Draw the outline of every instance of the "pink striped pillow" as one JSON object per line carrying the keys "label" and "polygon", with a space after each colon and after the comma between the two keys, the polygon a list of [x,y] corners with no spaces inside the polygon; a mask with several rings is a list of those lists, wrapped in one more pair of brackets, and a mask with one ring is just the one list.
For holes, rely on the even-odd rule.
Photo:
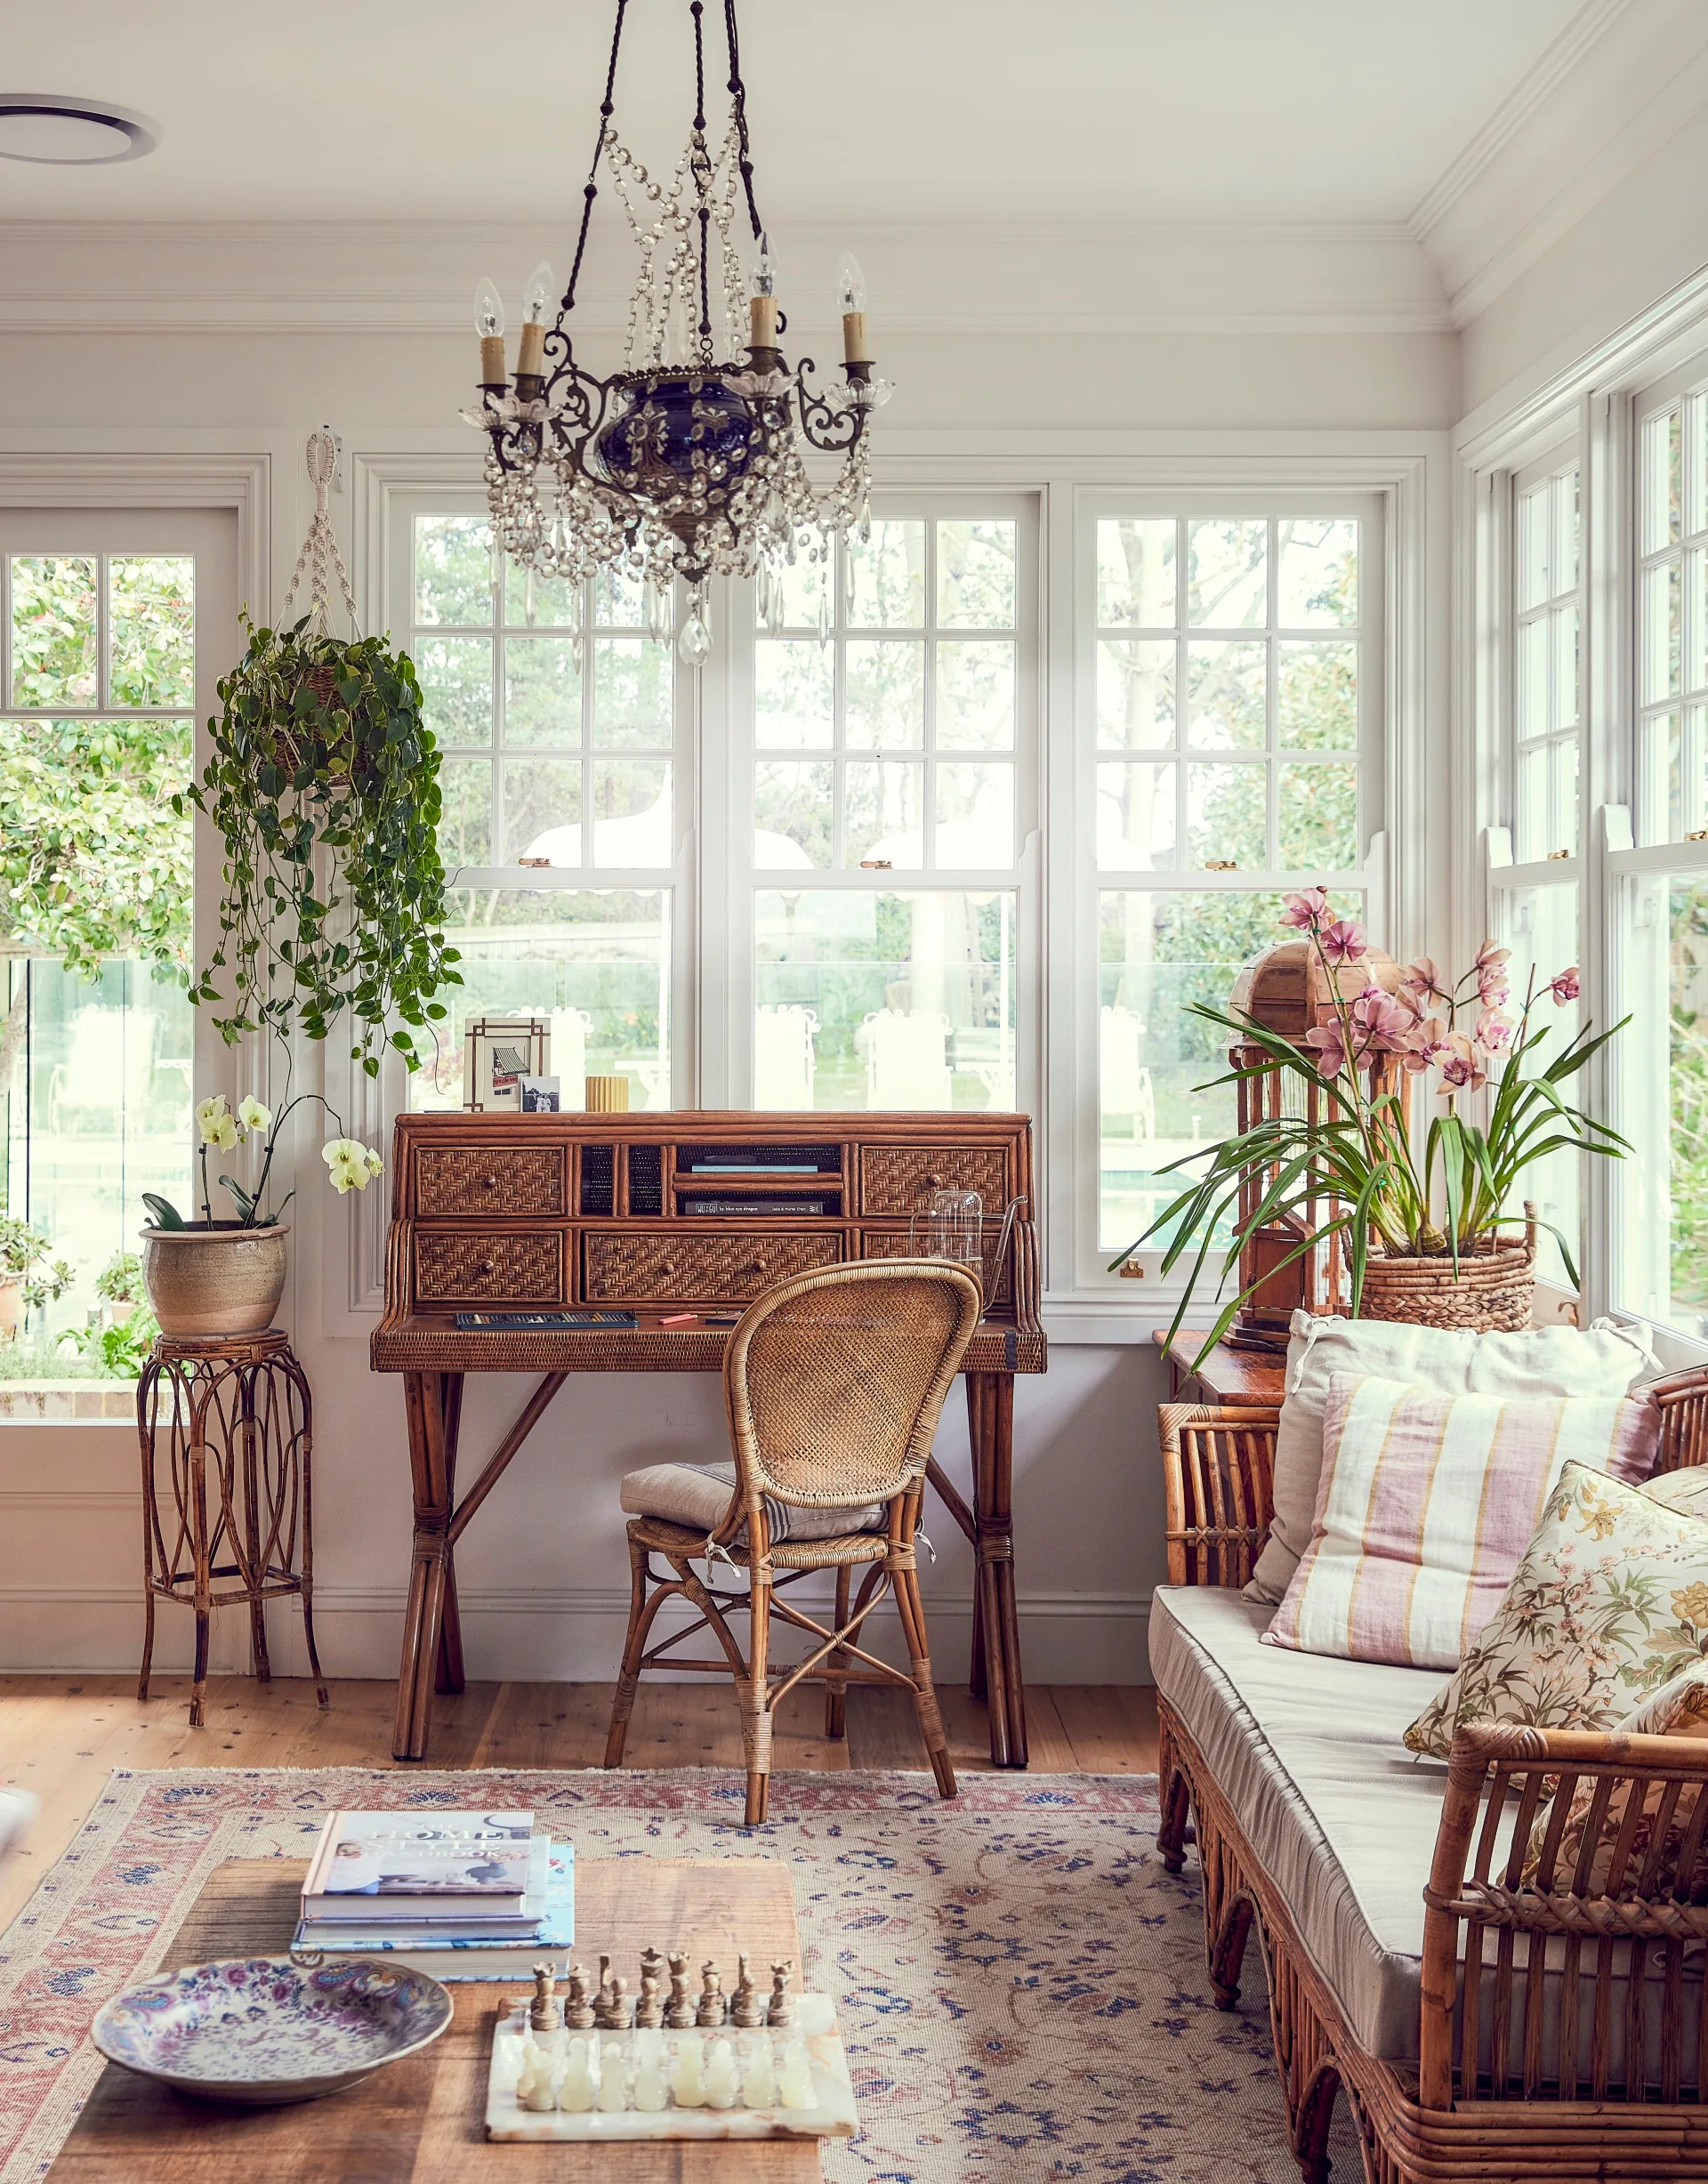
{"label": "pink striped pillow", "polygon": [[1567,1460],[1640,1485],[1653,1470],[1658,1442],[1658,1413],[1650,1399],[1613,1396],[1508,1400],[1481,1393],[1447,1396],[1382,1378],[1333,1375],[1325,1416],[1325,1455],[1310,1539],[1265,1638],[1267,1643],[1311,1653],[1417,1667],[1453,1668],[1499,1606]]}

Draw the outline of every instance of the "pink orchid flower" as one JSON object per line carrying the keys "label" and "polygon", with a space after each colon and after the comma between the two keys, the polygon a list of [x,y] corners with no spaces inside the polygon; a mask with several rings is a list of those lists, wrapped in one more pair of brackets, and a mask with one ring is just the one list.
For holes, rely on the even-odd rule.
{"label": "pink orchid flower", "polygon": [[1342,919],[1335,921],[1321,930],[1317,937],[1325,960],[1333,966],[1362,960],[1368,952],[1366,937],[1364,929],[1355,921]]}
{"label": "pink orchid flower", "polygon": [[1478,950],[1474,965],[1477,977],[1478,1000],[1486,1010],[1499,1008],[1507,1000],[1510,989],[1504,966],[1511,957],[1511,949],[1496,947],[1491,940],[1486,940]]}
{"label": "pink orchid flower", "polygon": [[1406,1046],[1417,1023],[1416,1012],[1403,1001],[1373,984],[1354,999],[1349,1015],[1360,1039],[1361,1051],[1402,1052]]}
{"label": "pink orchid flower", "polygon": [[1578,1000],[1581,990],[1579,966],[1571,966],[1549,982],[1546,990],[1552,994],[1557,1004],[1564,1005]]}
{"label": "pink orchid flower", "polygon": [[1475,1043],[1489,1055],[1501,1053],[1511,1044],[1515,1028],[1510,1019],[1491,1009],[1479,1017],[1474,1033]]}
{"label": "pink orchid flower", "polygon": [[1452,996],[1432,959],[1421,957],[1405,970],[1400,979],[1400,988],[1420,1003],[1429,1000],[1450,1001]]}
{"label": "pink orchid flower", "polygon": [[1445,1020],[1438,1017],[1419,1022],[1410,1035],[1400,1058],[1404,1068],[1410,1073],[1416,1074],[1429,1068],[1447,1047],[1447,1031]]}
{"label": "pink orchid flower", "polygon": [[1347,1054],[1339,1023],[1310,1028],[1305,1035],[1305,1044],[1313,1050],[1313,1058],[1319,1073],[1325,1077],[1331,1078],[1340,1075],[1346,1067]]}
{"label": "pink orchid flower", "polygon": [[1325,891],[1317,887],[1286,896],[1279,922],[1284,925],[1309,933],[1317,933],[1329,920],[1329,902]]}
{"label": "pink orchid flower", "polygon": [[1486,1082],[1486,1073],[1477,1066],[1477,1059],[1470,1042],[1462,1035],[1454,1034],[1448,1039],[1446,1058],[1442,1063],[1442,1076],[1445,1084],[1451,1089],[1475,1091],[1481,1088]]}

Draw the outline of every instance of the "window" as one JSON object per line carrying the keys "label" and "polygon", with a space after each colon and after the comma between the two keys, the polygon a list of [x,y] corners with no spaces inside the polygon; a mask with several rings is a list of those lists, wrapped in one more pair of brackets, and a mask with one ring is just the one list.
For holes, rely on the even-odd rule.
{"label": "window", "polygon": [[463,985],[449,989],[436,1054],[410,1084],[417,1108],[462,1105],[463,1028],[476,1018],[538,1013],[551,1019],[551,1061],[567,1108],[582,1105],[586,1075],[626,1075],[634,1108],[673,1105],[673,930],[678,901],[681,696],[671,632],[652,619],[644,591],[612,575],[575,589],[499,562],[484,514],[407,507],[406,599],[394,601],[394,626],[407,623],[429,718],[444,753],[441,846],[451,880],[448,935],[461,952]]}
{"label": "window", "polygon": [[1575,459],[1518,485],[1515,578],[1517,679],[1513,703],[1515,855],[1521,864],[1575,855],[1579,840],[1579,730],[1581,709],[1580,495],[1578,466]]}
{"label": "window", "polygon": [[1017,968],[1023,929],[1035,916],[1021,855],[1036,820],[1031,688],[1035,646],[1035,528],[1029,504],[958,502],[928,506],[882,503],[866,536],[757,591],[752,649],[751,862],[730,875],[738,913],[750,920],[751,1104],[761,1108],[1013,1109],[1021,1076]]}
{"label": "window", "polygon": [[1321,882],[1345,915],[1366,915],[1364,852],[1380,808],[1381,522],[1376,504],[1346,500],[1319,507],[1146,504],[1091,496],[1082,529],[1082,632],[1089,661],[1086,802],[1093,818],[1097,870],[1085,878],[1094,971],[1098,1156],[1081,1229],[1096,1245],[1082,1253],[1081,1279],[1099,1282],[1109,1253],[1134,1241],[1182,1185],[1169,1166],[1229,1132],[1235,1123],[1230,1091],[1201,1089],[1225,1068],[1220,1039],[1182,1011],[1193,1001],[1225,1006],[1239,965],[1283,937],[1277,922],[1286,889]]}
{"label": "window", "polygon": [[169,806],[189,777],[197,705],[197,554],[171,545],[172,517],[155,533],[139,518],[133,544],[101,551],[110,518],[79,526],[19,512],[4,516],[0,578],[0,1212],[48,1239],[50,1269],[63,1261],[69,1284],[34,1310],[21,1342],[0,1341],[0,1374],[52,1378],[95,1366],[99,1352],[62,1340],[125,1312],[96,1287],[115,1257],[135,1250],[145,1189],[189,1204],[193,1019],[185,986],[191,949],[192,826]]}

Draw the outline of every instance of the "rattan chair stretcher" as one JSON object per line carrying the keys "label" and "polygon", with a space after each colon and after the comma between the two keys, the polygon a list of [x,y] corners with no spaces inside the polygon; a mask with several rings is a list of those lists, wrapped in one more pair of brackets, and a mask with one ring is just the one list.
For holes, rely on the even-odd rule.
{"label": "rattan chair stretcher", "polygon": [[[803,1680],[826,1688],[826,1735],[845,1734],[845,1694],[850,1684],[890,1683],[909,1689],[940,1795],[954,1796],[955,1784],[935,1693],[914,1547],[927,1463],[944,1400],[979,1322],[983,1293],[971,1274],[947,1262],[894,1259],[810,1271],[773,1285],[751,1303],[732,1334],[724,1358],[724,1392],[737,1483],[726,1512],[709,1535],[649,1515],[629,1521],[632,1606],[604,1761],[620,1767],[639,1678],[649,1668],[732,1674],[739,1695],[747,1782],[745,1825],[766,1818],[775,1705]],[[773,1542],[765,1504],[766,1498],[819,1510],[886,1505],[884,1530]],[[887,1593],[895,1598],[909,1656],[909,1670],[898,1670],[857,1642],[867,1619]],[[834,1607],[830,1628],[779,1595],[808,1575],[834,1571]],[[772,1617],[806,1633],[809,1650],[798,1663],[773,1665],[769,1649]],[[680,1598],[698,1619],[649,1647],[659,1608]],[[685,1657],[674,1649],[709,1629],[721,1658]],[[748,1616],[748,1651],[744,1655],[729,1618]],[[673,1575],[654,1571],[655,1554]],[[852,1572],[866,1565],[857,1594]]]}
{"label": "rattan chair stretcher", "polygon": [[[1309,2184],[1324,2184],[1333,2100],[1343,2091],[1358,2130],[1367,2184],[1658,2184],[1658,2180],[1708,2180],[1708,1910],[1656,1882],[1668,1819],[1683,1828],[1685,1886],[1708,1835],[1708,1748],[1702,1741],[1486,1725],[1460,1729],[1454,1738],[1431,1870],[1417,1877],[1425,1911],[1417,2070],[1385,2062],[1362,2048],[1189,1730],[1160,1693],[1161,1855],[1176,1873],[1195,1840],[1202,1872],[1207,1961],[1217,2007],[1237,2008],[1244,1947],[1255,1925],[1269,1976],[1272,2033],[1293,2153]],[[1165,1405],[1159,1408],[1170,1584],[1241,1587],[1249,1578],[1270,1521],[1277,1410]],[[1604,1893],[1584,1893],[1587,1857],[1567,1872],[1553,1830],[1528,1884],[1519,1872],[1533,1819],[1550,1796],[1562,1820],[1578,1783],[1591,1785],[1601,1809],[1626,1785],[1631,1822],[1615,1843]],[[1659,1382],[1663,1471],[1708,1460],[1708,1371]],[[1634,1825],[1651,1786],[1665,1800],[1652,1853]],[[1633,1949],[1648,1951],[1648,1977],[1626,1977]]]}

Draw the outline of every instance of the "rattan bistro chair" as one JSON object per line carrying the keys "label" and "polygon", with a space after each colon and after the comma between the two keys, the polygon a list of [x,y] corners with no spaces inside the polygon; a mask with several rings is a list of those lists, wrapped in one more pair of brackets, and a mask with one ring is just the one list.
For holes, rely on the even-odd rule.
{"label": "rattan bistro chair", "polygon": [[[673,1498],[649,1483],[688,1467],[658,1467],[624,1480],[632,1577],[632,1612],[604,1763],[620,1767],[639,1676],[650,1667],[733,1673],[740,1700],[747,1782],[745,1825],[766,1817],[774,1706],[795,1685],[808,1680],[826,1687],[826,1734],[844,1734],[844,1693],[850,1683],[896,1683],[910,1690],[940,1794],[956,1790],[933,1686],[914,1544],[927,1461],[943,1403],[981,1314],[981,1288],[971,1274],[946,1261],[891,1260],[836,1267],[783,1280],[753,1300],[732,1334],[725,1357],[724,1388],[735,1473],[727,1507],[710,1522],[687,1523],[651,1506]],[[871,1610],[893,1589],[912,1665],[907,1672],[890,1666],[854,1642]],[[811,1572],[835,1572],[834,1629],[777,1596]],[[769,1641],[772,1616],[807,1633],[810,1650],[794,1665],[771,1667]],[[661,1606],[679,1597],[698,1611],[698,1620],[649,1648],[648,1639]],[[709,1628],[724,1658],[682,1658],[673,1648]],[[728,1616],[748,1613],[748,1656],[744,1658]],[[850,1612],[852,1571],[866,1568]],[[674,1576],[656,1573],[652,1557],[661,1557]]]}

